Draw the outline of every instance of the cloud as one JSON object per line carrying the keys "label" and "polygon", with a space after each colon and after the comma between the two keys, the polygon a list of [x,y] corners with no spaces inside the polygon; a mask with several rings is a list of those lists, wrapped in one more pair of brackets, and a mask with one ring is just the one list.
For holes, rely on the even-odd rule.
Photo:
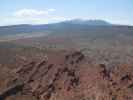
{"label": "cloud", "polygon": [[13,13],[15,14],[12,14],[16,17],[35,17],[46,16],[50,14],[48,13],[55,11],[55,9],[42,10],[30,9],[21,9],[19,10]]}
{"label": "cloud", "polygon": [[11,12],[11,14],[7,16],[0,16],[0,26],[4,25],[8,25],[21,24],[41,24],[54,23],[66,20],[68,18],[66,18],[62,16],[57,15],[55,11],[57,10],[55,9],[48,9],[44,10],[30,9],[21,9],[14,12]]}

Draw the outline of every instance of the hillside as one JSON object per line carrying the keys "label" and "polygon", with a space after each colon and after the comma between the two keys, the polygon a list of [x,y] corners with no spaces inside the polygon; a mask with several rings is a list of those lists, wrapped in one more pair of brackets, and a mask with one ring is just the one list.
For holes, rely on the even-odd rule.
{"label": "hillside", "polygon": [[59,29],[52,32],[52,33],[46,36],[29,38],[25,39],[20,39],[12,41],[11,42],[23,45],[36,47],[42,49],[47,49],[60,50],[64,49],[67,50],[71,49],[80,50],[86,55],[92,58],[94,62],[106,62],[110,64],[117,63],[122,64],[120,63],[125,63],[132,64],[133,60],[133,53],[132,55],[133,47],[132,49],[133,41],[133,27],[131,26],[92,26],[76,25],[70,25],[64,24],[64,27],[62,24],[57,27],[53,27],[56,29]]}
{"label": "hillside", "polygon": [[11,69],[21,65],[22,64],[32,60],[41,59],[41,55],[42,56],[44,55],[44,51],[34,47],[20,45],[8,42],[0,42],[0,65],[3,66],[7,67]]}
{"label": "hillside", "polygon": [[[132,100],[133,98],[132,91],[133,93],[133,67],[129,65],[116,65],[115,68],[111,69],[108,68],[108,65],[104,64],[93,64],[90,62],[88,63],[89,59],[79,51],[51,51],[53,52],[48,52],[41,61],[33,61],[23,65],[11,71],[13,72],[6,76],[7,78],[3,81],[1,79],[1,82],[5,82],[7,84],[2,84],[0,85],[4,88],[0,88],[1,90],[0,95],[1,99],[10,100]],[[13,77],[9,78],[9,75]],[[7,86],[4,85],[8,84]]]}

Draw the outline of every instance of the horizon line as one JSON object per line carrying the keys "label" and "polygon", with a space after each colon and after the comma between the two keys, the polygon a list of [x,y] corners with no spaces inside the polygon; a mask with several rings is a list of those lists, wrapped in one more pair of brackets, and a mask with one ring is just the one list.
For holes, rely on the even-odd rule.
{"label": "horizon line", "polygon": [[[82,19],[82,18],[73,18],[73,19],[66,19],[66,20],[58,21],[58,22],[49,22],[49,23],[42,23],[42,24],[30,24],[30,23],[20,23],[20,24],[8,24],[8,25],[0,25],[0,27],[6,27],[6,26],[19,26],[19,25],[29,25],[29,26],[34,26],[34,25],[49,25],[49,24],[58,24],[58,23],[67,22],[67,21],[73,21],[73,20],[81,20],[81,21],[103,21],[109,24],[114,26],[133,26],[133,25],[130,24],[111,23],[110,21],[104,20],[103,19]],[[102,26],[102,25],[98,25],[98,26]],[[97,26],[95,25],[95,26]],[[91,25],[90,25],[91,26]],[[93,25],[92,25],[93,26]],[[104,25],[103,25],[104,26]],[[105,26],[106,26],[106,25]]]}

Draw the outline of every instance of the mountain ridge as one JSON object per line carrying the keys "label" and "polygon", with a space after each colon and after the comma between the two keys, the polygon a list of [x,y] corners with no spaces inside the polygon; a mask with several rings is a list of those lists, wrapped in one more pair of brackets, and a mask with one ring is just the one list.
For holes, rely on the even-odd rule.
{"label": "mountain ridge", "polygon": [[[79,24],[84,24],[89,25],[93,24],[91,25],[97,25],[97,23],[100,25],[114,25],[109,22],[104,20],[97,19],[95,20],[91,20],[77,19],[71,19],[73,20],[68,20],[62,21],[55,23],[41,24],[34,24],[36,25],[28,24],[22,24],[10,25],[0,26],[0,28],[3,27],[10,27],[23,26],[38,26],[49,25],[53,24],[66,23]],[[94,24],[94,23],[95,23],[96,24]]]}
{"label": "mountain ridge", "polygon": [[74,19],[75,20],[71,20],[63,21],[58,23],[46,24],[37,25],[23,24],[18,25],[4,26],[0,26],[0,39],[1,41],[10,40],[14,40],[24,38],[45,36],[50,34],[55,35],[59,35],[66,34],[68,35],[69,33],[72,34],[76,35],[78,33],[82,35],[83,33],[86,34],[101,34],[107,32],[106,34],[110,33],[112,34],[117,33],[121,33],[121,32],[125,34],[125,33],[129,33],[129,29],[132,29],[132,26],[117,25],[113,24],[110,23],[103,20],[90,20]]}

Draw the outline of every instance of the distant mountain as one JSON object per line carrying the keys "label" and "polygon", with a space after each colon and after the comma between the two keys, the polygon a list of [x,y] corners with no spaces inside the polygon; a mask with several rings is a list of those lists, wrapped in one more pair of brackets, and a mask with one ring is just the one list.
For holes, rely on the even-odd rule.
{"label": "distant mountain", "polygon": [[87,25],[94,26],[103,26],[112,25],[112,24],[103,20],[87,20],[77,19],[73,19],[75,20],[71,20],[62,22],[62,23],[73,24]]}
{"label": "distant mountain", "polygon": [[52,24],[36,25],[31,25],[25,24],[19,25],[3,26],[0,27],[0,35],[18,34],[25,33],[41,32],[45,32],[46,30],[51,31],[53,29],[58,28],[62,28],[63,26],[66,27],[70,25],[70,26],[75,25],[83,25],[87,26],[85,25],[89,26],[87,25],[92,26],[106,26],[111,25],[111,24],[105,21],[101,20],[88,20],[74,19],[76,20],[72,20],[56,23]]}
{"label": "distant mountain", "polygon": [[89,20],[73,19],[75,20],[70,20],[57,23],[50,24],[34,25],[24,24],[20,25],[2,26],[0,28],[0,40],[9,40],[22,38],[31,37],[36,37],[45,36],[49,34],[61,36],[60,35],[76,34],[77,36],[77,34],[81,35],[84,34],[88,35],[92,34],[96,35],[101,34],[114,34],[121,33],[128,34],[132,33],[132,27],[129,26],[115,25],[112,24],[103,20]]}

